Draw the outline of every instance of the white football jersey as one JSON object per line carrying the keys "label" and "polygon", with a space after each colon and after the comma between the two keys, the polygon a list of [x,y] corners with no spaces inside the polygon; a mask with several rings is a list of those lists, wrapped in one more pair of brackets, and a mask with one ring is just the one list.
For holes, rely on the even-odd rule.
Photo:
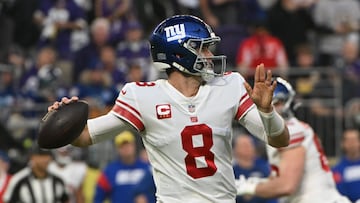
{"label": "white football jersey", "polygon": [[61,167],[54,161],[49,164],[48,169],[51,172],[61,178],[64,182],[70,194],[70,203],[75,203],[76,201],[75,195],[75,191],[79,189],[83,182],[86,175],[87,170],[87,166],[85,163],[81,162],[72,162],[68,164],[63,167]]}
{"label": "white football jersey", "polygon": [[158,80],[154,82],[143,82],[131,83],[124,86],[111,112],[120,118],[128,122],[140,132],[151,163],[153,167],[153,174],[157,189],[157,199],[159,203],[182,203],[186,202],[197,203],[215,202],[234,203],[236,192],[232,164],[232,122],[241,118],[251,109],[255,106],[247,94],[243,84],[244,80],[238,73],[227,73],[222,77],[216,78],[210,83],[201,86],[196,96],[189,98],[184,96],[165,80]]}
{"label": "white football jersey", "polygon": [[293,148],[294,147],[303,146],[306,151],[303,175],[297,191],[289,197],[282,199],[287,203],[341,203],[348,202],[348,200],[339,194],[336,188],[334,180],[320,141],[317,136],[309,125],[294,118],[292,118],[286,121],[290,136],[290,144],[285,148],[276,149],[268,145],[267,149],[269,161],[272,167],[273,172],[279,173],[279,168],[281,151]]}

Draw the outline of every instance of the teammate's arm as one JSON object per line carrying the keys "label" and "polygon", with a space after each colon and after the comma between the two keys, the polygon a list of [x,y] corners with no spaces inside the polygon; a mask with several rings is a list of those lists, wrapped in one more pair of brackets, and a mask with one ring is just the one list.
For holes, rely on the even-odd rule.
{"label": "teammate's arm", "polygon": [[238,183],[237,188],[237,195],[253,195],[258,196],[264,198],[274,198],[291,195],[296,191],[301,180],[302,179],[305,161],[305,148],[302,146],[298,146],[290,149],[285,149],[280,152],[280,159],[281,159],[279,167],[276,172],[277,173],[275,177],[271,176],[265,181],[258,181],[256,182],[249,179]]}
{"label": "teammate's arm", "polygon": [[255,195],[265,198],[272,198],[290,195],[294,193],[298,187],[303,175],[305,160],[305,149],[303,146],[300,146],[282,151],[280,157],[281,159],[279,167],[279,173],[277,177],[271,178],[266,182],[261,183],[257,185],[255,191]]}

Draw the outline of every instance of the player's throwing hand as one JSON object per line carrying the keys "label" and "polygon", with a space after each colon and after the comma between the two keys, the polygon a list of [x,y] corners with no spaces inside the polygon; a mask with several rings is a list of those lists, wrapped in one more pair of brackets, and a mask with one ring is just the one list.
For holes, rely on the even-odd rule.
{"label": "player's throwing hand", "polygon": [[70,99],[66,97],[63,97],[61,100],[61,102],[56,101],[53,103],[54,104],[48,107],[48,112],[58,109],[61,105],[70,103],[71,102],[78,101],[79,99],[78,97],[74,96],[70,98]]}

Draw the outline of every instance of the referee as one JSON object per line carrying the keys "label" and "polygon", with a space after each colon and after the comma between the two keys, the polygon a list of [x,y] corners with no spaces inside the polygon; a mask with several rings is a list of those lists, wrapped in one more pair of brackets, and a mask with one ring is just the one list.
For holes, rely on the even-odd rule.
{"label": "referee", "polygon": [[12,177],[3,197],[4,203],[67,203],[69,199],[63,180],[56,176],[51,173],[49,173],[47,169],[48,165],[52,159],[52,155],[50,151],[43,150],[35,146],[31,151],[30,160],[29,165],[15,174]]}

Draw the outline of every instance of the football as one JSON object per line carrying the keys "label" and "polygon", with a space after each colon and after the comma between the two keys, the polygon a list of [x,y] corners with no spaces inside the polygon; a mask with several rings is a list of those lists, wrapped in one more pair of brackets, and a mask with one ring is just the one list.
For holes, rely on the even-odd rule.
{"label": "football", "polygon": [[52,149],[61,147],[71,143],[73,141],[80,135],[85,126],[87,122],[88,117],[89,107],[87,102],[82,100],[81,100],[64,105],[62,105],[56,110],[48,112],[42,119],[40,122],[39,131],[38,135],[37,140],[39,147],[46,149]]}

